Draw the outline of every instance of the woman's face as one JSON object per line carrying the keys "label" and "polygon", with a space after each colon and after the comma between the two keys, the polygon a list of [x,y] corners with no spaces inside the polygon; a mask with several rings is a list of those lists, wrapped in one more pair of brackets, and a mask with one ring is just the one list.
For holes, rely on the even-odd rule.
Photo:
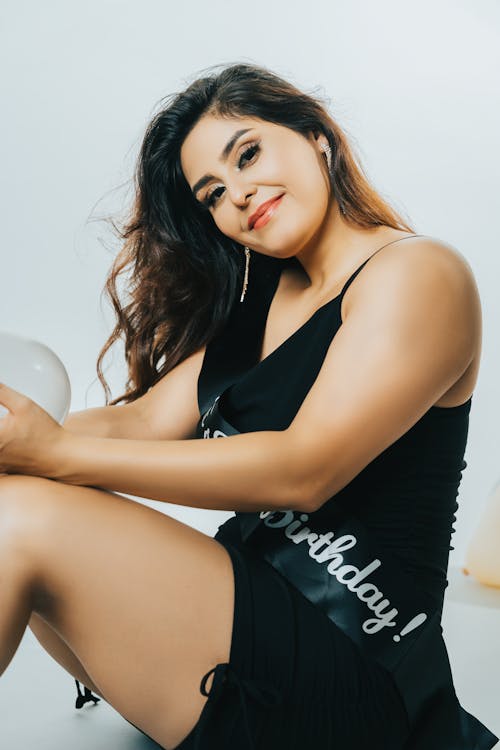
{"label": "woman's face", "polygon": [[[268,255],[285,258],[300,252],[321,228],[329,207],[330,191],[325,158],[320,146],[327,143],[325,136],[307,138],[288,128],[255,118],[222,118],[207,114],[200,119],[186,138],[181,149],[181,167],[188,184],[195,194],[195,199],[206,207],[221,232],[241,244]],[[262,203],[283,196],[267,221],[252,228],[248,221]]]}

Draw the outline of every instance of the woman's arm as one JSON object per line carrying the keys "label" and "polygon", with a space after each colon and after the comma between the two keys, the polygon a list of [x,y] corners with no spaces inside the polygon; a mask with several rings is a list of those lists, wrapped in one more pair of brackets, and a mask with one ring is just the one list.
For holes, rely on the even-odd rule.
{"label": "woman's arm", "polygon": [[298,454],[298,445],[294,445],[289,433],[285,431],[262,431],[228,436],[221,439],[206,439],[150,441],[93,437],[68,433],[60,446],[51,471],[45,476],[71,484],[94,486],[109,490],[176,504],[207,509],[252,512],[276,509],[311,511],[307,491],[310,481],[304,474]]}
{"label": "woman's arm", "polygon": [[256,511],[278,509],[313,511],[341,489],[386,448],[408,431],[459,378],[476,352],[480,321],[477,291],[472,273],[465,262],[435,243],[408,252],[388,254],[369,267],[374,281],[368,283],[369,274],[361,275],[358,287],[364,286],[332,342],[318,376],[287,431],[262,431],[228,436],[221,439],[149,442],[67,436],[59,449],[59,461],[53,478],[76,484],[91,485],[188,506],[223,510]]}
{"label": "woman's arm", "polygon": [[26,396],[0,384],[0,400],[13,416],[6,425],[0,440],[0,466],[12,473],[25,473],[79,485],[100,487],[111,491],[199,508],[251,512],[276,509],[307,511],[308,501],[299,449],[293,446],[287,431],[262,431],[216,439],[194,439],[200,417],[197,401],[197,383],[203,354],[198,353],[186,359],[167,374],[144,395],[130,404],[103,407],[72,413],[62,427]]}
{"label": "woman's arm", "polygon": [[88,485],[132,495],[199,508],[252,512],[277,508],[308,510],[308,495],[297,468],[300,464],[284,432],[258,432],[207,440],[194,440],[198,421],[197,386],[204,354],[204,347],[175,367],[144,395],[130,404],[95,408],[70,414],[63,426],[67,433],[63,442],[62,454],[55,457],[50,477],[72,484]]}
{"label": "woman's arm", "polygon": [[[148,421],[159,403],[171,403],[173,412],[161,409],[155,419],[157,439],[145,440],[98,437],[75,434],[61,427],[53,431],[54,439],[40,464],[33,463],[36,474],[72,484],[96,486],[119,492],[199,508],[253,512],[276,509],[312,512],[339,491],[379,454],[411,428],[460,377],[475,355],[480,332],[480,309],[477,290],[470,267],[455,254],[432,242],[402,253],[389,253],[370,264],[371,273],[362,274],[358,283],[358,297],[332,341],[319,374],[289,427],[282,431],[261,431],[228,436],[221,439],[171,439],[170,425],[177,423],[176,414],[181,414],[190,437],[199,417],[192,380],[187,401],[179,398],[182,408],[179,413],[175,398],[186,386],[183,377],[173,387],[169,373],[155,395],[143,397]],[[30,432],[24,436],[21,429],[21,438],[6,436],[4,465],[32,469],[20,448],[16,456],[17,442],[29,444]],[[42,417],[34,412],[32,433]],[[17,395],[8,393],[15,413]],[[20,399],[18,413],[27,407]]]}
{"label": "woman's arm", "polygon": [[172,369],[144,394],[133,402],[112,406],[98,407],[70,413],[63,426],[71,433],[96,437],[138,440],[182,440],[194,437],[199,416],[197,397],[198,381],[206,347],[202,348],[190,355]]}
{"label": "woman's arm", "polygon": [[[131,404],[107,406],[86,409],[81,411],[70,412],[63,425],[65,429],[74,434],[91,436],[103,438],[128,438],[132,432],[145,433],[147,429],[139,409],[130,409]],[[136,438],[140,438],[138,433]]]}

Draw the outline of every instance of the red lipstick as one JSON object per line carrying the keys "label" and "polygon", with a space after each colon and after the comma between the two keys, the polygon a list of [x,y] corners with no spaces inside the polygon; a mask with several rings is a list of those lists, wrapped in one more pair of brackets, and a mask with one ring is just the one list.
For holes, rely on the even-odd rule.
{"label": "red lipstick", "polygon": [[253,214],[249,217],[248,228],[250,230],[264,226],[271,217],[279,204],[284,194],[281,194],[261,204]]}

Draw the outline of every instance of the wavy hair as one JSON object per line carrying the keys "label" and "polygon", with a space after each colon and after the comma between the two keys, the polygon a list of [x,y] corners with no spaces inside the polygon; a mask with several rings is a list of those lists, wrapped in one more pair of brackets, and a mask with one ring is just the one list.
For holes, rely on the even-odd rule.
{"label": "wavy hair", "polygon": [[[372,187],[360,166],[346,135],[329,113],[326,103],[316,95],[305,93],[266,68],[251,64],[237,63],[195,80],[184,91],[167,96],[147,127],[140,150],[134,174],[134,199],[127,215],[120,225],[112,222],[123,244],[107,276],[103,292],[108,294],[116,315],[116,325],[97,357],[97,373],[109,405],[136,400],[180,362],[209,342],[222,329],[242,284],[244,261],[243,246],[220,232],[211,215],[193,196],[181,169],[180,152],[183,141],[202,116],[209,114],[224,117],[254,117],[289,128],[302,135],[324,133],[332,149],[331,189],[345,220],[364,228],[382,225],[409,231],[415,231]],[[100,367],[106,353],[119,338],[124,339],[128,378],[122,395],[110,401],[111,392]],[[128,273],[127,299],[122,305],[117,290],[117,278]]]}

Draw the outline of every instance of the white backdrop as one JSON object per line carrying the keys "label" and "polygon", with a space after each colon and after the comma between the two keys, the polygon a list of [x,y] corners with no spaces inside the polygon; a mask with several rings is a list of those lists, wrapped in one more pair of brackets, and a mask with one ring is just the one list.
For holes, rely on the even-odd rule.
{"label": "white backdrop", "polygon": [[[2,219],[0,329],[42,340],[56,351],[68,368],[73,390],[72,411],[104,404],[103,392],[95,376],[95,360],[115,321],[107,303],[100,304],[101,291],[116,248],[105,225],[88,220],[123,206],[129,192],[118,187],[130,179],[143,132],[159,99],[186,86],[201,69],[217,63],[252,62],[268,67],[305,89],[331,97],[331,111],[351,137],[367,173],[379,191],[413,222],[417,231],[449,242],[467,258],[475,273],[483,304],[484,332],[482,367],[473,400],[466,462],[450,562],[459,565],[490,490],[499,477],[498,433],[500,429],[499,351],[498,346],[500,257],[495,222],[499,212],[500,52],[500,5],[494,0],[420,0],[419,4],[394,0],[318,0],[315,4],[254,0],[250,3],[93,0],[78,4],[62,0],[3,0],[0,7],[1,195]],[[231,514],[152,503],[210,534]],[[116,396],[122,389],[125,374],[120,345],[108,359],[106,374]]]}

